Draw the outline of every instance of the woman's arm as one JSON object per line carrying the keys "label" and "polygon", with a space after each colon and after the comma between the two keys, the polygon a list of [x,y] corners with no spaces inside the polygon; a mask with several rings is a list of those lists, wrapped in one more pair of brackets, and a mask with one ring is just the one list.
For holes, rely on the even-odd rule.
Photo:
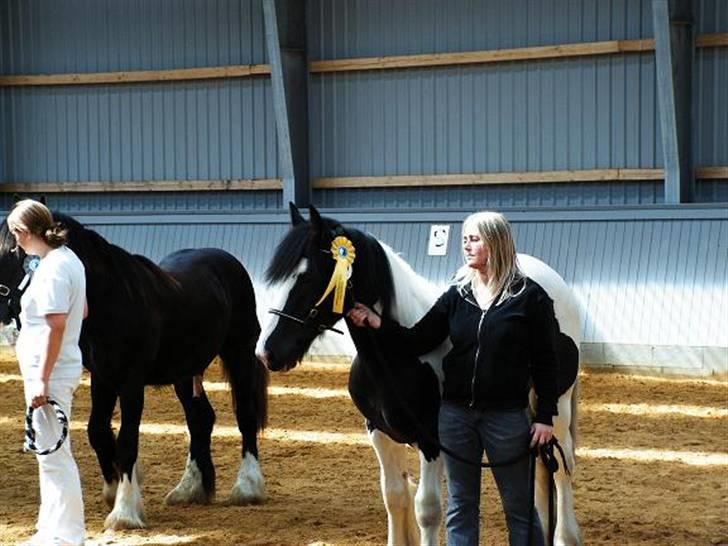
{"label": "woman's arm", "polygon": [[365,305],[358,303],[346,316],[358,327],[366,326],[378,331],[377,335],[386,343],[411,354],[418,355],[426,354],[440,345],[449,336],[449,302],[448,291],[441,295],[430,310],[412,327],[408,328],[401,325],[394,319],[381,317]]}
{"label": "woman's arm", "polygon": [[48,384],[57,359],[59,355],[66,324],[67,314],[63,313],[54,313],[46,315],[46,322],[48,327],[46,339],[40,342],[44,344],[41,356],[41,364],[39,382],[37,389],[32,393],[31,404],[32,408],[37,408],[47,403],[48,389]]}
{"label": "woman's arm", "polygon": [[558,372],[559,364],[557,350],[557,341],[559,330],[553,307],[553,302],[545,292],[539,291],[535,298],[530,310],[532,334],[531,360],[532,366],[531,373],[537,398],[535,422],[551,426],[553,416],[557,414],[558,390]]}

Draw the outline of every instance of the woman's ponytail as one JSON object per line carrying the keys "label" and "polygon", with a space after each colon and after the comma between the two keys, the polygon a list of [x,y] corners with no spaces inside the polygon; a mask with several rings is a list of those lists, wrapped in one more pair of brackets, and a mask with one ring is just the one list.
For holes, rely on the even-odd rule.
{"label": "woman's ponytail", "polygon": [[53,248],[57,248],[67,243],[67,236],[68,230],[55,220],[48,229],[47,228],[42,236],[47,244]]}

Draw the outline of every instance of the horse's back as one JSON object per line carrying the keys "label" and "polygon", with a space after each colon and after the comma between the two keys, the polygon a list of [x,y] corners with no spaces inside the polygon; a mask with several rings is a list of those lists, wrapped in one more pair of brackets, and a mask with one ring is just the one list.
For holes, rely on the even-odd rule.
{"label": "horse's back", "polygon": [[562,333],[568,336],[578,348],[581,339],[581,323],[578,305],[571,290],[561,276],[547,264],[532,256],[524,254],[518,254],[518,262],[523,272],[537,283],[544,289],[554,302],[554,310]]}

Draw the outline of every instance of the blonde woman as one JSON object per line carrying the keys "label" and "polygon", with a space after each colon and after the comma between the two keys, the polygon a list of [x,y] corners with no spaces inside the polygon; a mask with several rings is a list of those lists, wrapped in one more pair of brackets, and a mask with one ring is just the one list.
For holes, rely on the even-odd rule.
{"label": "blonde woman", "polygon": [[[16,353],[20,364],[27,404],[37,409],[33,416],[36,439],[40,445],[50,445],[60,437],[60,428],[54,412],[47,403],[50,397],[57,402],[70,420],[74,392],[79,384],[82,370],[81,352],[78,344],[85,307],[86,284],[84,267],[74,252],[65,246],[65,231],[54,221],[51,213],[43,203],[24,199],[16,204],[7,219],[7,224],[17,243],[28,255],[38,256],[40,261],[29,285],[22,296],[20,318],[22,326],[16,345]],[[84,513],[79,472],[72,454],[69,437],[58,450],[47,455],[38,455],[40,494],[41,501],[35,535],[23,545],[57,545],[72,546],[84,544],[85,535]]]}
{"label": "blonde woman", "polygon": [[[462,225],[462,247],[465,264],[458,270],[451,286],[413,328],[405,328],[391,320],[383,320],[366,306],[358,304],[348,314],[356,326],[366,326],[378,330],[384,341],[405,348],[417,355],[427,354],[450,336],[452,348],[443,361],[445,379],[439,421],[440,442],[465,459],[479,461],[486,452],[490,461],[511,460],[531,447],[550,441],[553,430],[552,417],[556,415],[558,398],[556,341],[558,330],[552,301],[541,286],[525,276],[519,269],[510,225],[502,215],[494,212],[478,212],[468,217]],[[479,542],[481,469],[458,461],[445,455],[445,467],[448,480],[447,541],[449,546],[474,545]],[[514,465],[492,469],[505,512],[511,545],[526,546],[528,539],[528,519],[533,500],[529,495],[528,457],[523,457]],[[532,381],[538,401],[533,423],[527,414],[528,396]],[[534,544],[544,544],[538,515],[534,514],[533,532]]]}

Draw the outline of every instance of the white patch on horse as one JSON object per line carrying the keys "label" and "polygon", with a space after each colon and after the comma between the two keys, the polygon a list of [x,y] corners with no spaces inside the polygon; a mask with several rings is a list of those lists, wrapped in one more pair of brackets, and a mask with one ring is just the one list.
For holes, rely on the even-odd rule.
{"label": "white patch on horse", "polygon": [[396,442],[379,430],[375,430],[368,433],[370,442],[374,449],[380,464],[380,483],[381,491],[388,517],[388,546],[413,546],[420,543],[417,523],[414,516],[413,503],[413,497],[415,486],[407,470],[407,446]]}
{"label": "white patch on horse", "polygon": [[104,528],[113,530],[143,528],[147,526],[139,483],[137,476],[137,465],[135,464],[132,470],[131,479],[127,474],[123,474],[118,486],[114,507],[110,514],[107,517],[104,524]]}
{"label": "white patch on horse", "polygon": [[[269,286],[267,292],[270,295],[275,295],[276,299],[271,299],[271,308],[282,310],[298,278],[301,274],[305,273],[308,268],[308,259],[302,258],[294,272],[282,281]],[[265,351],[265,343],[278,324],[279,316],[272,313],[267,313],[262,323],[262,329],[257,342],[255,350],[255,354],[260,358],[264,357]]]}
{"label": "white patch on horse", "polygon": [[[408,263],[386,244],[379,241],[379,243],[384,250],[389,263],[394,284],[394,297],[391,310],[392,317],[405,327],[411,327],[425,315],[443,291],[414,271]],[[420,357],[423,362],[427,362],[436,373],[441,389],[444,378],[442,367],[442,360],[452,347],[450,340],[448,339],[436,349]]]}
{"label": "white patch on horse", "polygon": [[237,476],[236,482],[231,491],[231,502],[236,505],[257,504],[266,501],[266,493],[265,484],[258,460],[250,453],[247,452],[241,463]]}
{"label": "white patch on horse", "polygon": [[204,489],[202,475],[196,462],[192,460],[188,453],[186,467],[182,477],[176,487],[169,492],[165,498],[165,503],[169,505],[206,504],[212,501],[212,495],[208,496]]}
{"label": "white patch on horse", "polygon": [[544,289],[554,302],[554,310],[561,332],[570,337],[578,348],[581,341],[581,322],[578,305],[571,291],[561,276],[549,266],[537,258],[524,254],[518,254],[518,262],[524,274],[536,282]]}

